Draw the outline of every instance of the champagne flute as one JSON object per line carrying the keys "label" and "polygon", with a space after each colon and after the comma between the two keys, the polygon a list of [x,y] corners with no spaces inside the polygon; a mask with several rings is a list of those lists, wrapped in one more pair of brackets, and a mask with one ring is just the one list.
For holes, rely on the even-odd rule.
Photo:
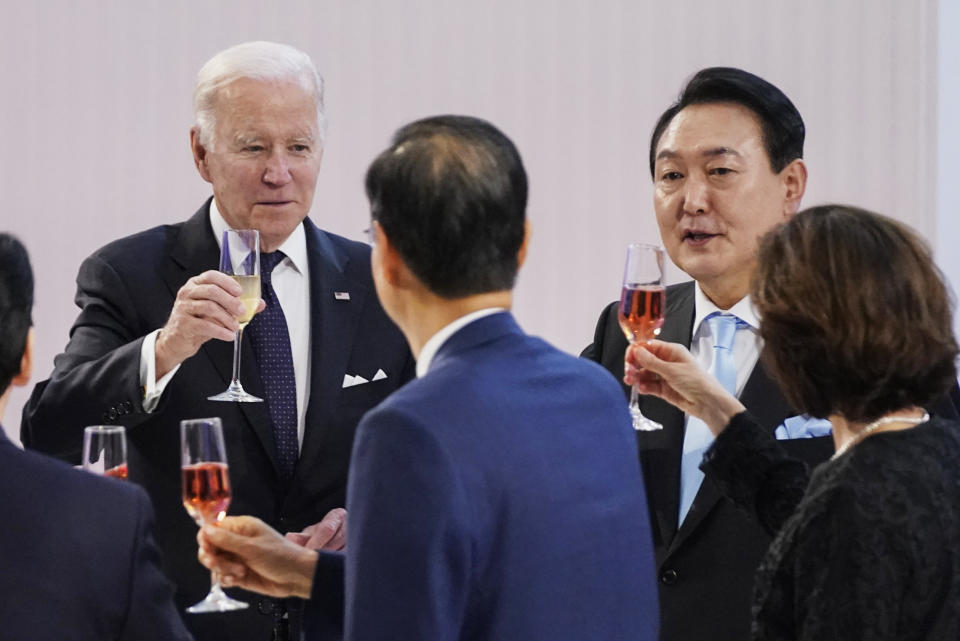
{"label": "champagne flute", "polygon": [[[627,254],[619,310],[619,323],[628,341],[633,344],[648,340],[658,336],[664,320],[665,288],[663,284],[664,262],[664,250],[657,246],[645,244],[630,244],[627,249]],[[662,425],[646,417],[641,413],[638,402],[638,390],[635,383],[631,389],[629,409],[631,414],[634,429],[640,431],[653,431],[663,429]]]}
{"label": "champagne flute", "polygon": [[231,276],[242,288],[240,299],[244,306],[244,312],[238,318],[239,328],[235,334],[232,379],[227,389],[221,393],[207,398],[212,401],[262,402],[262,399],[246,392],[239,381],[240,371],[241,345],[243,330],[255,315],[261,296],[259,241],[259,232],[255,230],[231,230],[224,231],[221,250],[220,271]]}
{"label": "champagne flute", "polygon": [[[224,518],[231,499],[226,452],[220,418],[181,420],[183,503],[187,511],[201,528],[206,524],[218,522]],[[189,613],[222,612],[248,608],[248,603],[235,600],[225,594],[220,586],[218,574],[214,571],[211,575],[211,590],[203,600],[187,609]]]}
{"label": "champagne flute", "polygon": [[126,479],[128,475],[125,427],[118,425],[109,425],[105,426],[89,426],[85,428],[84,433],[82,460],[83,468],[94,473],[121,479]]}

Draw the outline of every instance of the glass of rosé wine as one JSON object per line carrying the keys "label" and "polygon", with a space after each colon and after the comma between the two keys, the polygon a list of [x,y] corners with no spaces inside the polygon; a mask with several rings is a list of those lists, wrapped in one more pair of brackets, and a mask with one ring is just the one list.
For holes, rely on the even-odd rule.
{"label": "glass of ros\u00e9 wine", "polygon": [[[225,517],[231,498],[226,452],[221,421],[217,418],[181,420],[181,435],[183,502],[187,511],[200,527],[206,524],[218,522]],[[247,608],[248,604],[231,598],[224,593],[219,583],[219,575],[214,571],[211,575],[211,590],[203,600],[187,609],[189,613],[222,612]]]}
{"label": "glass of ros\u00e9 wine", "polygon": [[119,425],[108,425],[104,426],[89,426],[85,428],[84,433],[82,460],[83,468],[94,473],[121,479],[126,479],[128,474],[125,428]]}
{"label": "glass of ros\u00e9 wine", "polygon": [[[662,248],[647,244],[630,244],[628,247],[618,314],[619,324],[627,339],[632,345],[657,337],[664,320],[665,296],[664,277],[664,252]],[[651,420],[642,414],[639,407],[637,385],[632,385],[629,406],[634,429],[640,431],[652,431],[664,429],[661,424]]]}

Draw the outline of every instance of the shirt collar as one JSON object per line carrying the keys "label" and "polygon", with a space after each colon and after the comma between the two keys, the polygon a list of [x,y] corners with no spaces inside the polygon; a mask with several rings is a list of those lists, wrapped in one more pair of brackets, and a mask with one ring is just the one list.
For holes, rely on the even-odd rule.
{"label": "shirt collar", "polygon": [[759,317],[748,294],[727,310],[722,310],[711,301],[702,290],[700,284],[695,282],[695,313],[693,329],[693,337],[697,335],[704,320],[713,313],[728,313],[736,316],[749,325],[755,331],[759,329]]}
{"label": "shirt collar", "polygon": [[460,317],[438,331],[423,345],[416,363],[416,374],[418,378],[423,376],[428,372],[431,362],[442,345],[459,330],[476,320],[493,314],[506,311],[506,308],[495,307],[481,309]]}
{"label": "shirt collar", "polygon": [[[284,253],[286,257],[284,263],[288,263],[300,274],[308,274],[307,250],[304,226],[301,222],[281,245],[278,249]],[[216,198],[211,200],[209,216],[210,222],[218,247],[222,249],[223,232],[231,228],[222,216],[216,204]]]}

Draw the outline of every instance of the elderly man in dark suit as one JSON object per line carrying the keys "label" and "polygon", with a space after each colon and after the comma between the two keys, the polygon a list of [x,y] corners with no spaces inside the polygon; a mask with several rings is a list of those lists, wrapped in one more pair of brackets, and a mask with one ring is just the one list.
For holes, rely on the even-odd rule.
{"label": "elderly man in dark suit", "polygon": [[[213,196],[186,222],[158,227],[114,242],[94,253],[79,269],[77,302],[81,310],[64,353],[57,357],[51,378],[37,386],[23,414],[23,444],[73,461],[78,458],[84,424],[115,422],[128,426],[131,478],[148,489],[156,509],[166,571],[176,584],[178,605],[187,606],[201,599],[209,587],[209,575],[196,561],[195,528],[181,503],[179,420],[204,416],[221,416],[224,425],[233,491],[232,511],[257,515],[286,533],[305,530],[321,545],[335,533],[342,510],[333,512],[320,527],[316,522],[345,502],[346,476],[355,428],[362,415],[413,375],[413,361],[401,334],[380,308],[372,285],[368,245],[321,231],[308,218],[323,151],[323,99],[321,78],[307,55],[286,45],[253,41],[218,53],[199,72],[194,97],[196,120],[190,138],[197,171],[212,186]],[[264,309],[244,331],[241,381],[266,403],[222,403],[206,399],[223,390],[231,378],[232,344],[242,306],[239,285],[217,270],[223,232],[229,228],[260,230]],[[286,604],[244,596],[254,606],[242,612],[188,617],[188,623],[200,639],[269,639],[273,629],[282,639],[287,630]]]}
{"label": "elderly man in dark suit", "polygon": [[[366,176],[375,233],[374,277],[383,306],[401,328],[418,360],[418,378],[367,415],[359,427],[348,494],[350,522],[346,552],[345,638],[349,641],[495,640],[644,641],[655,638],[657,613],[651,544],[640,470],[631,451],[633,439],[627,408],[614,380],[599,367],[566,354],[523,332],[509,313],[515,277],[527,248],[526,176],[516,148],[497,128],[475,118],[444,116],[418,121],[401,129]],[[225,578],[268,591],[313,596],[307,609],[320,615],[339,590],[330,552],[317,554],[286,543],[256,520],[240,517],[203,531],[204,562],[222,567]]]}
{"label": "elderly man in dark suit", "polygon": [[[72,469],[68,465],[36,453],[20,451],[0,430],[0,512],[5,520],[0,532],[0,639],[104,641],[174,641],[191,639],[174,607],[171,587],[161,571],[159,553],[152,536],[153,511],[145,492],[133,485]],[[33,336],[31,325],[33,278],[26,250],[15,238],[0,233],[0,418],[9,399],[11,385],[25,385],[31,375]]]}
{"label": "elderly man in dark suit", "polygon": [[[759,321],[747,294],[756,265],[759,238],[798,211],[808,175],[802,158],[805,129],[799,112],[783,92],[762,78],[735,68],[707,68],[692,76],[676,102],[661,115],[653,133],[649,153],[656,217],[667,253],[695,281],[667,287],[665,322],[658,338],[687,346],[703,368],[729,384],[730,389],[765,428],[775,433],[789,454],[815,465],[833,452],[829,423],[797,416],[767,374],[759,358],[763,348],[758,331]],[[640,458],[643,466],[657,556],[663,641],[742,641],[750,637],[750,606],[754,572],[770,541],[758,522],[721,495],[716,484],[698,468],[714,437],[705,424],[654,397],[641,399],[642,414],[664,425],[662,431],[636,432]],[[627,342],[617,322],[617,302],[602,311],[593,341],[583,353],[622,379]],[[956,417],[953,401],[944,398],[934,411]],[[731,358],[714,356],[722,350]]]}

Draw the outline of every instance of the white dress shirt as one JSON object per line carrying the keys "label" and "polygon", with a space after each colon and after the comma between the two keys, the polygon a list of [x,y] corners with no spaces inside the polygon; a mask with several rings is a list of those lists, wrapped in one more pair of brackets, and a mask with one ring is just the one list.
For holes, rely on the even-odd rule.
{"label": "white dress shirt", "polygon": [[[310,278],[304,227],[300,224],[279,248],[287,256],[275,268],[272,275],[272,283],[287,323],[294,365],[298,416],[298,444],[302,446],[311,373],[310,296]],[[141,349],[140,377],[144,392],[143,408],[145,412],[151,412],[155,409],[166,386],[180,368],[179,364],[159,380],[155,380],[155,344],[159,328],[146,336]],[[210,206],[210,223],[219,248],[222,245],[223,232],[230,228],[219,212],[214,198]],[[214,394],[220,390],[210,390]]]}
{"label": "white dress shirt", "polygon": [[438,331],[425,342],[416,361],[416,375],[419,379],[429,371],[429,367],[437,352],[444,343],[458,331],[469,324],[486,316],[506,311],[506,308],[495,307],[486,308],[470,313],[455,320]]}

